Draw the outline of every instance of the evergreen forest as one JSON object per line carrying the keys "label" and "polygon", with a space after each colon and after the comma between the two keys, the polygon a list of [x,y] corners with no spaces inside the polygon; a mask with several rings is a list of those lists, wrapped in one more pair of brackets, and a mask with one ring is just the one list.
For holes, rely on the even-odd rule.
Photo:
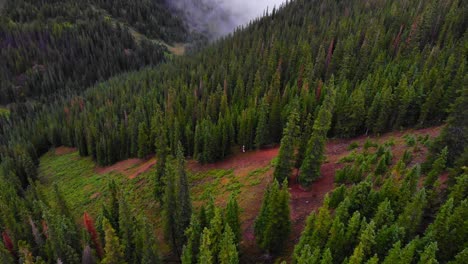
{"label": "evergreen forest", "polygon": [[[0,5],[0,263],[65,263],[102,264],[135,263],[233,264],[240,263],[350,264],[379,263],[434,264],[439,263],[464,264],[468,258],[468,15],[468,3],[462,0],[313,0],[293,0],[272,9],[226,36],[208,43],[200,32],[192,31],[182,15],[163,0],[4,0]],[[264,172],[264,181],[252,185],[252,196],[258,206],[253,220],[245,216],[251,213],[235,185],[217,197],[217,190],[205,190],[203,198],[196,190],[212,178],[220,181],[233,181],[230,171],[204,174],[194,169],[221,166],[234,157],[265,152],[278,148],[278,153]],[[50,181],[53,152],[61,148],[73,149],[75,153],[58,177],[69,179],[84,176],[85,167],[96,170],[131,160],[154,161],[154,167],[127,182],[112,174],[91,179],[99,183],[99,204],[87,197],[84,205],[89,211],[75,205],[81,190],[94,184],[91,180],[82,187],[71,187],[65,180]],[[297,219],[296,190],[316,197],[315,189],[327,176],[323,168],[335,163],[330,158],[330,142],[352,142],[332,172],[332,186],[315,209],[307,211],[307,219]],[[402,131],[430,130],[436,127],[441,131],[434,137],[413,136]],[[183,55],[175,55],[170,49],[180,42],[193,47]],[[405,133],[404,137],[376,142],[389,133]],[[263,172],[259,169],[246,172],[250,178]]]}

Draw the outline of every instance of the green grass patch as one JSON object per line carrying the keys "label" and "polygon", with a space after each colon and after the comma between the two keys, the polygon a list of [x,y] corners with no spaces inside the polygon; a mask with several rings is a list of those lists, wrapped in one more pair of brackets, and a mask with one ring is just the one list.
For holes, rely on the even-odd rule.
{"label": "green grass patch", "polygon": [[57,184],[60,192],[62,193],[70,208],[75,218],[79,220],[85,211],[90,213],[95,216],[101,212],[102,207],[106,202],[108,198],[108,184],[111,180],[115,181],[129,202],[136,208],[150,212],[155,212],[160,210],[154,210],[158,205],[154,198],[153,185],[151,181],[152,171],[145,172],[134,179],[130,179],[126,176],[118,173],[98,174],[94,172],[95,164],[90,158],[81,158],[77,152],[64,155],[59,155],[49,152],[41,158],[39,170],[39,179],[41,183],[41,188],[47,200],[52,203],[53,201],[53,183]]}

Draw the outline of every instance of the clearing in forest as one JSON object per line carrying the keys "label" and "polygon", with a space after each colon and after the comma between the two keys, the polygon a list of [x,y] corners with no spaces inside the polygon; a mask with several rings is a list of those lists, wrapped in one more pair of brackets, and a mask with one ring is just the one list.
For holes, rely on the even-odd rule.
{"label": "clearing in forest", "polygon": [[[61,147],[50,152],[41,158],[40,179],[44,185],[45,193],[50,193],[51,183],[56,181],[78,220],[85,210],[97,216],[108,195],[107,184],[112,178],[128,196],[129,200],[140,210],[144,211],[160,230],[161,225],[160,208],[154,197],[153,176],[156,162],[154,158],[145,160],[131,159],[120,162],[108,167],[98,167],[88,158],[81,158],[75,149]],[[260,252],[256,251],[254,232],[254,221],[260,209],[264,192],[268,184],[272,182],[274,167],[279,147],[235,154],[220,162],[212,164],[201,164],[192,160],[187,162],[193,204],[196,209],[213,197],[217,205],[224,206],[231,194],[236,194],[241,210],[243,237],[242,246],[246,255],[259,256]],[[422,140],[437,137],[442,127],[389,133],[378,137],[361,136],[353,139],[330,139],[326,146],[326,159],[321,169],[322,177],[307,190],[300,187],[292,177],[289,188],[291,196],[291,214],[293,229],[290,246],[296,243],[304,227],[307,216],[322,205],[325,195],[335,187],[334,179],[336,170],[344,167],[347,156],[361,152],[366,141],[379,145],[384,143],[391,148],[393,155],[393,163],[400,159],[406,149],[412,153],[413,160],[410,166],[424,161],[428,151]],[[416,145],[407,143],[413,139],[416,141]],[[291,247],[285,254],[291,253]]]}

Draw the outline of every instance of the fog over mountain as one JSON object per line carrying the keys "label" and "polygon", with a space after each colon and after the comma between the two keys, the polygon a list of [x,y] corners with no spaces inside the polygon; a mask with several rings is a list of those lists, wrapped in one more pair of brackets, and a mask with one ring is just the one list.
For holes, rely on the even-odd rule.
{"label": "fog over mountain", "polygon": [[186,18],[188,24],[191,29],[205,34],[211,38],[216,38],[232,32],[239,26],[247,23],[251,20],[263,14],[267,8],[271,11],[274,6],[279,7],[281,4],[286,2],[286,0],[166,0],[168,4],[183,13]]}

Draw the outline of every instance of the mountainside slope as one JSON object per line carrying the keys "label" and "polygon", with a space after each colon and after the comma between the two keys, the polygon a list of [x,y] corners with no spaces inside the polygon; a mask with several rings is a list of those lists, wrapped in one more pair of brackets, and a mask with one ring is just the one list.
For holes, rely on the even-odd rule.
{"label": "mountainside slope", "polygon": [[[315,260],[325,263],[463,263],[467,253],[468,233],[464,227],[468,212],[466,163],[468,136],[466,122],[468,25],[467,6],[461,0],[441,0],[419,1],[296,0],[268,14],[194,54],[175,58],[168,63],[117,76],[79,93],[68,92],[48,104],[23,104],[21,117],[16,110],[0,115],[0,194],[0,229],[4,241],[0,245],[0,257],[11,259],[27,258],[52,262],[79,263],[82,257],[89,262],[118,263],[122,260],[132,263],[160,263],[160,252],[168,253],[165,262],[204,263],[238,263],[240,256],[252,262],[272,262],[284,259],[299,263]],[[344,139],[366,135],[377,136],[387,132],[442,125],[447,120],[438,140],[413,136],[380,144],[371,141],[350,145],[351,153],[343,158],[327,152],[327,138]],[[76,148],[77,152],[56,158],[52,153],[41,159],[52,147]],[[95,200],[104,205],[85,214],[81,226],[72,208],[87,210]],[[240,206],[245,209],[248,226],[240,227]],[[330,175],[335,175],[336,187],[328,198],[322,196],[333,187]],[[45,194],[37,180],[44,180],[52,193]],[[151,214],[163,214],[156,223],[147,220]],[[155,155],[154,159],[142,164],[129,159],[144,159]],[[93,170],[94,164],[103,167],[104,176]],[[150,212],[139,212],[138,206],[151,206]],[[309,213],[304,230],[297,241],[304,218]],[[157,243],[154,224],[160,229],[158,238],[166,243]],[[116,178],[105,187],[102,181],[105,177]],[[309,199],[310,189],[317,192],[316,200]],[[431,149],[429,160],[424,161],[426,147]],[[193,175],[187,169],[200,169],[201,173]],[[246,241],[250,243],[246,249],[236,247]],[[144,173],[155,161],[154,172]],[[278,158],[270,162],[276,151],[279,143]],[[248,151],[230,160],[231,154]],[[222,206],[228,200],[226,207],[215,205],[215,196]],[[266,156],[255,156],[254,149]],[[66,186],[65,194],[57,185]],[[123,168],[126,163],[137,167]]]}
{"label": "mountainside slope", "polygon": [[63,95],[70,92],[81,91],[98,81],[102,81],[116,74],[131,70],[135,70],[147,65],[155,65],[163,61],[168,50],[161,43],[151,42],[141,38],[137,40],[132,38],[129,26],[140,31],[149,38],[171,43],[176,42],[184,42],[187,38],[187,32],[182,21],[170,12],[163,2],[155,1],[134,1],[130,2],[116,1],[57,1],[53,0],[41,1],[19,0],[21,1],[6,1],[0,20],[0,60],[3,62],[0,69],[0,104],[23,102],[29,99],[50,98],[58,92]]}

